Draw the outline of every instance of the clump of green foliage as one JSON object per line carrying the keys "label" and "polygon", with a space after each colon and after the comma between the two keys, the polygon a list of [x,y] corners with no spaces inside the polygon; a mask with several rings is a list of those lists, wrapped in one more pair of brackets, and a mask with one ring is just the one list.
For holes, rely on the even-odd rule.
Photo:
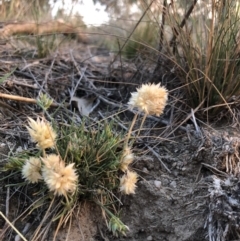
{"label": "clump of green foliage", "polygon": [[[118,217],[118,208],[121,203],[116,194],[119,192],[120,185],[120,177],[124,173],[121,169],[121,164],[123,157],[123,134],[114,132],[114,124],[105,122],[94,123],[87,119],[83,120],[81,124],[71,123],[67,124],[55,123],[52,119],[53,129],[50,123],[43,119],[38,118],[36,122],[30,118],[27,128],[33,141],[37,143],[36,149],[27,150],[16,154],[10,157],[3,170],[4,176],[3,180],[8,180],[7,186],[27,186],[32,183],[37,184],[38,190],[35,196],[37,200],[29,207],[30,213],[42,207],[45,211],[44,218],[31,238],[33,240],[41,240],[41,229],[45,230],[44,223],[47,220],[58,221],[58,229],[65,221],[69,217],[80,201],[89,201],[96,204],[101,208],[109,228],[116,236],[125,234],[128,228]],[[45,95],[41,95],[37,102],[47,116],[51,118],[47,110],[53,102]],[[19,176],[20,183],[12,183],[12,177]],[[44,207],[48,206],[47,211]]]}
{"label": "clump of green foliage", "polygon": [[[113,122],[93,123],[87,118],[81,124],[71,123],[55,123],[55,127],[43,117],[36,120],[28,117],[28,124],[27,129],[33,142],[36,142],[36,149],[21,152],[10,158],[3,170],[11,173],[8,175],[4,175],[4,179],[9,181],[8,185],[25,186],[32,184],[37,184],[39,189],[36,193],[37,199],[30,207],[30,213],[41,207],[46,207],[44,216],[36,231],[31,238],[31,240],[39,240],[41,236],[44,223],[48,220],[54,221],[59,220],[59,222],[55,237],[61,225],[71,218],[74,211],[79,201],[87,200],[99,205],[108,224],[108,228],[112,231],[114,235],[125,234],[129,228],[123,223],[118,216],[119,212],[118,207],[121,203],[116,194],[120,191],[123,194],[135,194],[136,184],[138,180],[138,174],[131,170],[131,165],[134,159],[130,143],[134,142],[136,136],[132,139],[133,129],[139,114],[137,112],[132,121],[131,125],[125,138],[121,132],[117,132]],[[144,113],[141,125],[137,135],[139,135],[144,122],[148,115],[155,115],[160,116],[163,112],[168,99],[168,90],[158,84],[146,84],[133,93],[128,103],[129,108],[135,108]],[[38,105],[42,108],[44,113],[51,119],[47,111],[53,102],[47,95],[40,95],[37,101]],[[24,180],[18,183],[11,184],[11,176],[21,175]]]}

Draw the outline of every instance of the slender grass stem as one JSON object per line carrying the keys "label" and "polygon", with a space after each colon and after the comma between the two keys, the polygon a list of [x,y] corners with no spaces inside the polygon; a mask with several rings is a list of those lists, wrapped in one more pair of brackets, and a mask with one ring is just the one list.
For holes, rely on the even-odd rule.
{"label": "slender grass stem", "polygon": [[47,219],[49,216],[50,211],[55,201],[55,195],[51,202],[45,214],[45,215],[40,223],[37,228],[34,234],[34,238],[33,236],[32,240],[37,240],[38,237],[39,239],[39,233],[41,228],[43,224]]}
{"label": "slender grass stem", "polygon": [[19,238],[20,236],[22,240],[26,241],[28,240],[24,238],[24,237],[14,226],[7,218],[8,217],[4,217],[6,216],[0,211],[0,214],[3,219],[9,224],[7,225],[10,225],[13,230],[19,235]]}
{"label": "slender grass stem", "polygon": [[132,132],[133,128],[138,116],[138,113],[136,113],[132,121],[131,125],[129,129],[125,143],[125,147],[129,146],[128,145],[129,140]]}
{"label": "slender grass stem", "polygon": [[44,157],[45,159],[46,155],[46,152],[44,148],[42,151],[43,158]]}
{"label": "slender grass stem", "polygon": [[138,137],[142,129],[144,123],[148,114],[146,113],[145,113],[142,120],[140,127],[138,131],[137,136]]}

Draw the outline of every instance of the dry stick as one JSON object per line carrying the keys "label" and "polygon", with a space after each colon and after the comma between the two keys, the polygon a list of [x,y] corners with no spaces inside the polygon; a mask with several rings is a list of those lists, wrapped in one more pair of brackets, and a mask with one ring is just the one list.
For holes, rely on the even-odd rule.
{"label": "dry stick", "polygon": [[81,71],[75,63],[75,61],[72,55],[73,64],[74,62],[75,67],[77,70],[80,76],[80,77],[76,85],[72,91],[70,91],[70,102],[71,102],[76,92],[78,87],[84,76],[86,71],[87,67],[84,67],[83,71]]}
{"label": "dry stick", "polygon": [[6,203],[6,217],[9,218],[9,206],[10,192],[10,187],[7,187]]}
{"label": "dry stick", "polygon": [[212,166],[206,163],[202,163],[200,164],[210,169],[219,173],[220,176],[220,174],[223,175],[224,177],[228,177],[229,175],[227,173],[223,172]]}
{"label": "dry stick", "polygon": [[171,173],[171,172],[161,159],[161,157],[158,153],[154,151],[155,150],[146,144],[145,145],[153,154],[161,163],[166,170],[170,173]]}
{"label": "dry stick", "polygon": [[[179,26],[181,28],[183,28],[185,25],[187,20],[191,14],[198,0],[194,0],[193,4],[192,4],[188,10]],[[170,46],[173,46],[173,54],[177,53],[176,52],[176,40],[179,34],[178,30],[174,27],[173,28],[173,36],[170,42]]]}
{"label": "dry stick", "polygon": [[[209,35],[210,35],[207,40],[208,44],[207,42],[206,57],[206,62],[204,72],[204,80],[203,84],[204,84],[202,88],[205,90],[207,89],[207,97],[208,95],[207,101],[207,105],[209,105],[209,97],[211,97],[212,91],[213,86],[211,85],[208,89],[206,81],[212,68],[212,64],[211,64],[213,60],[213,50],[215,47],[213,41],[216,29],[215,31],[215,10],[214,2],[216,1],[212,1],[212,10],[211,12],[212,16],[210,26],[208,32],[209,30]],[[209,115],[207,111],[207,122],[209,122]]]}
{"label": "dry stick", "polygon": [[0,210],[0,214],[2,217],[7,223],[7,225],[8,223],[10,227],[11,225],[11,228],[23,239],[21,240],[27,241],[26,237],[25,239],[24,237],[14,226],[4,215]]}
{"label": "dry stick", "polygon": [[[123,107],[127,107],[125,108],[129,110],[127,111],[131,111],[134,114],[136,114],[136,112],[130,109],[128,109],[127,105],[122,104],[114,103],[113,102],[106,99],[102,96],[92,91],[98,98],[107,104],[111,105],[115,107],[121,108]],[[159,122],[167,126],[170,124],[169,121],[158,118],[154,116],[150,116],[152,115],[148,116],[148,118],[157,122]],[[178,126],[177,129],[181,129],[183,131],[187,132],[187,128],[186,128],[182,126]],[[141,113],[139,113],[140,116],[144,115]]]}
{"label": "dry stick", "polygon": [[[13,95],[8,94],[0,93],[0,98],[4,98],[6,99],[19,101],[24,102],[30,103],[37,104],[37,100],[35,99],[24,97]],[[58,107],[59,107],[59,104],[52,103],[51,106]]]}
{"label": "dry stick", "polygon": [[[31,68],[30,70],[29,65],[24,66],[27,67],[27,68],[29,72],[29,74],[24,73],[25,76],[29,76],[31,80],[32,79],[33,79],[38,87],[40,88],[40,92],[43,92],[43,86],[41,86],[31,71]],[[25,59],[24,58],[24,63],[25,61],[27,65],[27,63]],[[19,73],[24,74],[22,72]],[[15,72],[17,73],[16,70]]]}
{"label": "dry stick", "polygon": [[[48,232],[51,226],[54,221],[53,220],[49,222],[46,225],[46,226],[40,228],[41,230],[38,235],[35,239],[31,239],[33,240],[37,240],[41,241],[39,240],[43,241],[43,240],[45,241],[46,240],[45,236],[47,235],[46,232]],[[58,204],[54,206],[52,213],[49,215],[53,215],[52,218],[53,216],[55,217],[57,216],[54,216],[57,212],[57,211],[61,205],[61,202],[58,203]],[[43,217],[45,217],[47,213],[45,213],[45,216]],[[40,238],[41,236],[41,240]]]}
{"label": "dry stick", "polygon": [[48,239],[49,233],[51,231],[49,231],[51,227],[52,223],[50,222],[43,228],[43,232],[40,233],[42,233],[41,237],[41,241],[44,240],[42,241],[50,240]]}
{"label": "dry stick", "polygon": [[35,85],[28,84],[21,82],[23,81],[11,80],[10,79],[11,83],[14,83],[12,84],[22,86],[34,89],[40,89]]}
{"label": "dry stick", "polygon": [[[162,49],[163,43],[164,29],[166,12],[167,8],[167,0],[164,0],[163,4],[162,21],[160,29],[160,34],[159,47],[158,51],[160,55]],[[198,0],[194,0],[193,4],[191,5],[189,9],[185,15],[183,20],[182,21],[179,26],[181,28],[183,28],[186,23],[186,21],[189,17],[193,10]],[[176,39],[179,34],[179,33],[175,27],[173,27],[173,36],[170,42],[170,47],[172,44],[173,48],[173,53],[175,53],[176,49],[175,43]],[[161,64],[160,57],[159,55],[159,57],[157,63],[157,64],[154,70],[153,75],[153,77],[155,73],[156,74]],[[171,5],[173,6],[173,1],[171,1]]]}
{"label": "dry stick", "polygon": [[119,39],[117,39],[117,41],[119,52],[118,53],[120,57],[120,64],[121,72],[120,70],[121,74],[121,79],[124,80],[125,80],[123,72],[123,68],[122,57],[121,51],[122,51]]}
{"label": "dry stick", "polygon": [[199,126],[197,124],[195,116],[193,109],[191,109],[192,120],[194,124],[197,134],[201,134],[201,132]]}
{"label": "dry stick", "polygon": [[[127,105],[120,104],[114,103],[106,99],[100,95],[97,95],[98,98],[107,104],[111,105],[115,107],[122,108],[122,107],[126,107]],[[148,118],[157,122],[159,122],[167,126],[169,125],[169,121],[158,118],[154,116],[148,116]],[[177,129],[181,129],[183,131],[187,132],[187,128],[186,128],[182,126],[178,126]],[[130,109],[127,110],[131,111],[134,114],[136,114],[136,112]],[[139,113],[140,116],[144,115],[141,113]]]}
{"label": "dry stick", "polygon": [[61,217],[59,221],[56,229],[54,234],[53,241],[55,241],[57,237],[57,235],[63,223],[66,224],[67,224],[68,220],[70,219],[69,227],[68,228],[66,240],[70,240],[68,238],[69,235],[72,222],[72,216],[74,215],[73,211],[76,207],[76,205],[75,203],[71,210],[69,210],[69,211],[66,215],[65,217],[64,215],[62,216]]}
{"label": "dry stick", "polygon": [[55,241],[58,233],[63,221],[64,217],[65,216],[61,216],[60,221],[59,219],[58,225],[54,234],[53,241]]}

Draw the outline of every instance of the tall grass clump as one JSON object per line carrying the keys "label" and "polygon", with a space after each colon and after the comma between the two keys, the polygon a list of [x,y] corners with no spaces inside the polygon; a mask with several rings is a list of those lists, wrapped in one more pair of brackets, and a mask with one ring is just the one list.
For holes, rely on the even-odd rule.
{"label": "tall grass clump", "polygon": [[220,1],[212,0],[207,3],[199,3],[196,1],[191,2],[186,13],[181,15],[181,22],[177,8],[169,10],[168,8],[166,16],[168,24],[173,28],[173,35],[172,40],[169,45],[169,53],[174,64],[173,72],[179,77],[186,89],[188,102],[192,108],[199,107],[200,113],[206,117],[210,118],[214,116],[224,109],[228,109],[232,113],[231,107],[234,102],[234,97],[238,96],[240,92],[240,83],[239,79],[240,73],[239,62],[239,37],[240,15],[239,7],[235,0]]}
{"label": "tall grass clump", "polygon": [[31,14],[34,12],[38,11],[40,13],[46,15],[44,16],[49,15],[50,11],[50,6],[48,1],[42,0],[29,1],[27,0],[10,0],[12,1],[2,0],[0,6],[0,20],[2,21],[6,21],[11,20],[9,21],[18,20],[26,20],[31,18]]}

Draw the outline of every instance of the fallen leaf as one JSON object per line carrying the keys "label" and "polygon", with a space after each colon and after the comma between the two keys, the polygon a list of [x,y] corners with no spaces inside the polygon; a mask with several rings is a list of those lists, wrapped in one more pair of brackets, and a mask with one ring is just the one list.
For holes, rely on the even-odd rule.
{"label": "fallen leaf", "polygon": [[80,113],[84,116],[90,116],[88,115],[92,112],[93,108],[93,102],[94,104],[95,97],[93,98],[84,98],[72,97],[71,101],[73,101],[77,103],[77,106]]}

